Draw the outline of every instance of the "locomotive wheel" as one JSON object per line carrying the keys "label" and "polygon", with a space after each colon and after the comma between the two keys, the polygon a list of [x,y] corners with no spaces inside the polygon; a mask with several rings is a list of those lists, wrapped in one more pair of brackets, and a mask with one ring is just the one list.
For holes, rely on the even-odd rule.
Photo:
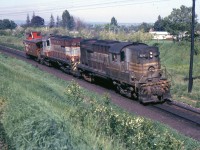
{"label": "locomotive wheel", "polygon": [[29,59],[30,59],[30,55],[26,53],[26,58]]}
{"label": "locomotive wheel", "polygon": [[83,79],[91,83],[95,82],[94,81],[94,77],[91,75],[87,75],[89,74],[82,73],[82,77],[85,78]]}
{"label": "locomotive wheel", "polygon": [[44,59],[43,58],[39,58],[38,62],[41,64],[44,64]]}

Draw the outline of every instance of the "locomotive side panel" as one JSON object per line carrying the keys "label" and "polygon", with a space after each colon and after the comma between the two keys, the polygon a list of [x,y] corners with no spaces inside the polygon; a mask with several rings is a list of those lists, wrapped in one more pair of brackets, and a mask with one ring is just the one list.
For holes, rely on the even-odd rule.
{"label": "locomotive side panel", "polygon": [[75,39],[71,38],[66,38],[60,37],[54,38],[56,37],[50,37],[48,40],[44,41],[44,56],[49,58],[50,59],[54,60],[58,60],[69,63],[72,62],[79,62],[80,56],[80,38]]}
{"label": "locomotive side panel", "polygon": [[42,62],[43,62],[48,65],[52,65],[53,64],[57,65],[64,71],[68,73],[75,73],[76,67],[77,65],[80,61],[80,44],[81,38],[74,38],[66,36],[51,36],[48,38],[43,40],[43,45]]}
{"label": "locomotive side panel", "polygon": [[81,61],[79,67],[82,73],[83,74],[89,78],[91,78],[91,76],[97,76],[105,78],[108,78],[107,69],[109,62],[109,51],[108,53],[109,48],[109,44],[114,42],[116,41],[111,41],[107,42],[102,40],[97,40],[91,39],[89,40],[85,40],[81,42]]}

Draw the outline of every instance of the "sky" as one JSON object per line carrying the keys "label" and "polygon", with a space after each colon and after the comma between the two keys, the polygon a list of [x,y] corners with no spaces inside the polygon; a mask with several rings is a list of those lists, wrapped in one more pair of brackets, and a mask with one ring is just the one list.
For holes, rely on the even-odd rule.
{"label": "sky", "polygon": [[[113,16],[116,18],[118,23],[143,23],[141,22],[154,23],[157,19],[159,14],[163,18],[167,16],[172,12],[173,8],[180,8],[181,5],[184,5],[188,7],[192,6],[192,0],[31,0],[0,0],[0,19],[21,20],[26,20],[27,15],[28,13],[31,19],[34,11],[36,16],[37,15],[43,18],[48,22],[50,18],[51,13],[54,16],[55,20],[57,16],[61,17],[64,10],[68,10],[71,15],[77,18],[79,18],[85,22],[109,22]],[[200,0],[196,0],[196,13],[199,17],[198,16],[198,21],[200,18]]]}

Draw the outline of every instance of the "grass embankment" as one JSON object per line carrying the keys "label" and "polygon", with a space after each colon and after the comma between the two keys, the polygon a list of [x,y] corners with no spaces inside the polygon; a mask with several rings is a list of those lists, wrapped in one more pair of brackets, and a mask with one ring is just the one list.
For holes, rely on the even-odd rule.
{"label": "grass embankment", "polygon": [[24,50],[23,40],[24,38],[23,37],[19,37],[9,36],[0,35],[0,45],[1,45],[13,48],[20,50]]}
{"label": "grass embankment", "polygon": [[[188,93],[188,78],[189,74],[190,54],[190,43],[188,42],[178,42],[174,43],[171,41],[161,41],[157,43],[157,44],[160,50],[161,56],[160,54],[161,62],[164,69],[164,65],[165,66],[169,74],[169,79],[170,77],[172,82],[171,92],[174,99],[177,100],[187,103],[193,106],[198,107],[200,108],[200,60],[200,45],[197,41],[195,44],[195,53],[198,55],[194,55],[193,72],[193,78],[194,76],[193,84],[193,88],[192,93]],[[155,43],[155,41],[150,43],[150,44]]]}
{"label": "grass embankment", "polygon": [[200,148],[200,143],[180,135],[167,127],[160,124],[141,117],[134,116],[126,112],[111,104],[108,95],[101,96],[82,89],[77,83],[64,81],[41,71],[37,68],[18,60],[0,55],[0,102],[1,120],[2,128],[5,132],[0,132],[9,149],[80,149],[124,149],[196,149]]}

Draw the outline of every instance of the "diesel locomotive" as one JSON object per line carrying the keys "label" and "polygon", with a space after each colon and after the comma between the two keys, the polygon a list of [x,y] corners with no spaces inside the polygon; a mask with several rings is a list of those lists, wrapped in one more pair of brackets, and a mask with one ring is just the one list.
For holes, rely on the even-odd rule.
{"label": "diesel locomotive", "polygon": [[[51,36],[44,38],[28,39],[24,40],[25,48],[25,52],[30,56],[36,57],[38,61],[49,65],[53,63],[57,63],[61,69],[69,73],[78,75],[83,78],[87,81],[93,82],[97,76],[101,80],[106,81],[106,80],[112,83],[116,91],[121,94],[131,98],[138,99],[142,103],[161,102],[167,100],[171,98],[170,91],[170,83],[166,77],[166,71],[161,69],[160,59],[159,55],[160,55],[159,51],[157,47],[149,46],[143,43],[131,42],[124,42],[108,40],[85,39],[68,37],[69,36],[55,36],[51,35]],[[36,46],[27,47],[30,43]]]}

